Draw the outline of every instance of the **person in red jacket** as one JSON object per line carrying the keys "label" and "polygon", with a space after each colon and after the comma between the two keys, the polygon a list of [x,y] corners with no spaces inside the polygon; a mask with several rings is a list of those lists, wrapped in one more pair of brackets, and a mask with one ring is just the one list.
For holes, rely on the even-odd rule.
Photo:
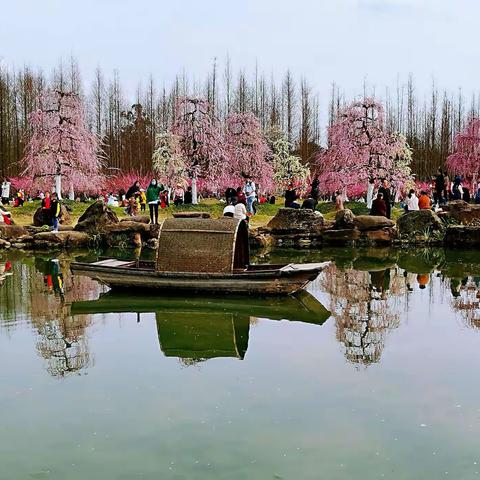
{"label": "person in red jacket", "polygon": [[372,203],[372,207],[370,213],[370,215],[375,216],[382,216],[386,217],[387,215],[387,206],[385,201],[384,201],[382,193],[378,193],[376,198]]}

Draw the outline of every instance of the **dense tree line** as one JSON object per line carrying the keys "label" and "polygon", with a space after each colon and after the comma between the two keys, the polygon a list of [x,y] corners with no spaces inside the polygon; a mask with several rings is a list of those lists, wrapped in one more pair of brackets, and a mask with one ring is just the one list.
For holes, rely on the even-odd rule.
{"label": "dense tree line", "polygon": [[[350,101],[335,84],[329,100],[321,99],[329,113],[320,111],[320,99],[306,79],[296,79],[288,70],[280,80],[265,76],[258,68],[249,76],[243,71],[234,71],[228,58],[222,68],[214,61],[210,72],[203,81],[191,81],[186,74],[178,75],[170,86],[158,85],[151,76],[145,83],[140,83],[133,97],[125,94],[118,71],[108,77],[98,68],[89,86],[82,80],[77,62],[73,59],[66,63],[60,63],[49,76],[27,66],[17,69],[0,66],[0,176],[16,176],[22,172],[21,158],[32,130],[27,117],[35,109],[39,93],[49,86],[65,91],[77,93],[85,105],[89,128],[101,138],[108,168],[113,172],[117,170],[147,172],[152,169],[152,155],[157,134],[169,130],[176,117],[176,107],[180,98],[191,95],[205,98],[211,106],[214,115],[223,121],[230,113],[254,112],[265,132],[280,129],[306,164],[311,163],[326,139],[321,123],[322,114],[331,125],[339,109]],[[424,97],[416,91],[414,80],[411,76],[407,82],[376,96],[384,102],[388,130],[403,132],[414,151],[412,169],[421,180],[432,174],[438,166],[443,166],[448,155],[452,152],[454,136],[473,117],[480,116],[480,97],[475,96],[468,100],[460,93],[441,92],[433,84],[429,97]],[[363,93],[372,97],[372,91]]]}

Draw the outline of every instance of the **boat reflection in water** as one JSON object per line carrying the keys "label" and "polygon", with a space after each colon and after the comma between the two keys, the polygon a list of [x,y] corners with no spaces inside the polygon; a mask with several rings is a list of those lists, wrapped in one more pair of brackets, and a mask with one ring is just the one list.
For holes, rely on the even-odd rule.
{"label": "boat reflection in water", "polygon": [[249,298],[247,303],[245,297],[231,298],[183,298],[179,297],[159,298],[137,296],[133,297],[118,293],[110,292],[101,296],[98,300],[74,302],[71,307],[72,315],[107,313],[136,312],[138,314],[155,312],[160,348],[166,357],[176,357],[186,364],[192,364],[212,358],[227,357],[243,359],[247,350],[252,319],[261,318],[272,320],[286,320],[321,325],[329,318],[330,312],[310,294],[304,291],[297,295],[281,298]]}

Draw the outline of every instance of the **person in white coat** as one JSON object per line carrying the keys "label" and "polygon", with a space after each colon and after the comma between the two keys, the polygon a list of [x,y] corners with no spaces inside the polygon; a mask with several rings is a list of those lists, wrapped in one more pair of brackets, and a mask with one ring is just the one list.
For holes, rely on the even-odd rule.
{"label": "person in white coat", "polygon": [[9,202],[10,192],[11,182],[10,182],[6,179],[2,182],[1,189],[1,200],[3,205],[7,205]]}
{"label": "person in white coat", "polygon": [[370,179],[369,182],[367,190],[367,208],[370,210],[372,207],[373,198],[374,194],[374,179]]}
{"label": "person in white coat", "polygon": [[405,202],[406,204],[406,208],[407,212],[414,211],[418,211],[419,209],[419,200],[415,193],[414,189],[411,189],[408,194]]}

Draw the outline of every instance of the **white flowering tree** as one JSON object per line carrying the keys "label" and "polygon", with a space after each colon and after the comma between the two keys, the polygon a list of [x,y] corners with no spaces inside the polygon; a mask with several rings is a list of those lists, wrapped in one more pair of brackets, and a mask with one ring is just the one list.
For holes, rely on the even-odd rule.
{"label": "white flowering tree", "polygon": [[291,182],[305,182],[310,175],[310,168],[301,163],[301,158],[292,154],[293,146],[286,138],[284,134],[278,130],[273,130],[268,134],[271,152],[274,175],[274,181],[276,188],[283,189]]}

